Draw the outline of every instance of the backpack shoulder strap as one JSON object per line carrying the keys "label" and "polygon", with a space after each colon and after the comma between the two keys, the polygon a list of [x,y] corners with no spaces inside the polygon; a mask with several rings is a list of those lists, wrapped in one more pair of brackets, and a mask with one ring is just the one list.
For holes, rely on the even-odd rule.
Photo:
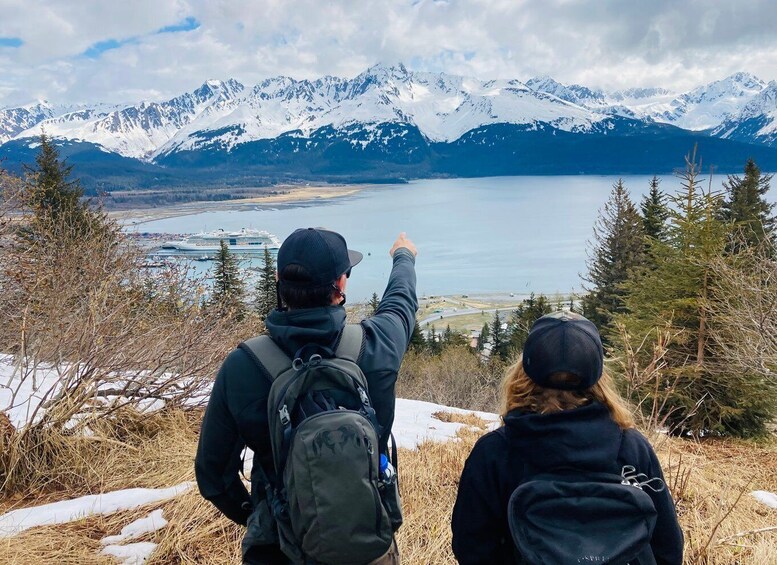
{"label": "backpack shoulder strap", "polygon": [[358,364],[359,359],[363,348],[364,336],[363,327],[359,324],[347,324],[344,328],[338,345],[335,352],[337,358],[348,360]]}
{"label": "backpack shoulder strap", "polygon": [[250,358],[266,373],[272,383],[283,373],[292,367],[292,361],[286,353],[268,336],[262,335],[247,340],[239,344],[240,348],[247,353]]}

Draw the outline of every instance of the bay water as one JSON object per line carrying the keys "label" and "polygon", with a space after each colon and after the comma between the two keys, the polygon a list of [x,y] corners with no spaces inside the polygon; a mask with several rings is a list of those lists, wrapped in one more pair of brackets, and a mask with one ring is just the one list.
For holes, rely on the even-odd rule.
{"label": "bay water", "polygon": [[[418,247],[417,270],[419,295],[539,293],[562,294],[582,291],[581,273],[586,272],[586,257],[591,248],[594,222],[618,177],[606,176],[522,176],[513,177],[419,180],[404,184],[373,186],[347,197],[286,204],[281,207],[255,207],[249,210],[217,210],[148,222],[129,228],[137,231],[182,234],[217,229],[238,230],[242,227],[268,230],[282,240],[298,227],[325,227],[342,233],[351,248],[361,251],[365,259],[353,271],[346,290],[350,301],[364,301],[375,291],[381,296],[391,268],[388,251],[399,232],[405,231]],[[649,176],[623,176],[623,180],[636,204],[649,189]],[[661,176],[661,190],[675,192],[680,183],[676,176]],[[712,178],[712,189],[720,189],[725,177]]]}

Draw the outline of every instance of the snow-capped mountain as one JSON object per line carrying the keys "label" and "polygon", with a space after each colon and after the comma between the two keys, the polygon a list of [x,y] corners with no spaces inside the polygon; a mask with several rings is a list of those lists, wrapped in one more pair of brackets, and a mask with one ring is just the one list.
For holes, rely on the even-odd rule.
{"label": "snow-capped mountain", "polygon": [[93,142],[110,151],[129,157],[147,158],[157,149],[194,122],[205,127],[232,99],[244,89],[243,85],[233,80],[225,81],[209,80],[196,90],[161,103],[149,102],[123,107],[111,107],[102,105],[71,111],[48,117],[33,124],[14,136],[18,138],[37,137],[43,129],[50,137]]}
{"label": "snow-capped mountain", "polygon": [[45,120],[55,115],[55,108],[46,101],[40,101],[27,105],[14,108],[0,109],[0,144],[19,135],[22,132],[35,126]]}
{"label": "snow-capped mountain", "polygon": [[645,108],[646,115],[658,121],[671,124],[690,130],[701,130],[713,128],[741,113],[746,105],[765,88],[766,84],[755,76],[747,73],[737,73],[729,77],[697,88],[673,99],[667,104],[663,101],[657,100]]}
{"label": "snow-capped mountain", "polygon": [[630,89],[609,93],[579,85],[564,85],[547,76],[522,82],[518,80],[484,80],[441,73],[412,72],[403,65],[376,65],[351,79],[327,76],[316,80],[297,80],[282,76],[267,79],[249,88],[235,80],[208,80],[197,89],[163,102],[144,102],[114,106],[95,104],[66,107],[43,102],[0,111],[0,143],[39,136],[42,130],[54,138],[91,143],[123,156],[151,161],[164,159],[178,152],[207,150],[230,151],[245,143],[291,136],[306,137],[333,129],[333,135],[352,135],[352,144],[388,143],[385,132],[398,132],[397,128],[385,128],[381,124],[404,124],[417,129],[429,143],[452,143],[473,130],[496,124],[513,124],[527,131],[549,130],[576,133],[598,133],[613,128],[613,119],[669,124],[688,130],[709,130],[721,137],[770,145],[775,144],[775,87],[747,73],[739,73],[679,95],[660,88]]}
{"label": "snow-capped mountain", "polygon": [[738,115],[725,121],[713,133],[723,138],[744,141],[756,141],[772,147],[777,146],[777,81],[772,81],[749,101]]}

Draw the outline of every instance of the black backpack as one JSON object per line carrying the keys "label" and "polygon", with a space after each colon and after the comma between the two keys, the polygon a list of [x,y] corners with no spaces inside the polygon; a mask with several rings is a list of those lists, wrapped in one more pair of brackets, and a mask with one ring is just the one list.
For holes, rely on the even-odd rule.
{"label": "black backpack", "polygon": [[363,341],[363,331],[360,325],[346,325],[335,352],[319,346],[308,346],[299,351],[292,360],[267,335],[252,339],[240,345],[264,370],[272,382],[268,400],[268,417],[276,480],[271,482],[261,468],[254,468],[266,489],[274,523],[268,526],[277,529],[277,539],[283,552],[294,562],[362,565],[385,555],[392,543],[394,530],[401,524],[401,511],[395,483],[379,477],[379,440],[381,432],[370,398],[366,378],[357,364]]}
{"label": "black backpack", "polygon": [[511,535],[525,563],[536,565],[596,564],[611,565],[656,565],[650,545],[658,511],[643,486],[659,492],[665,488],[662,479],[650,479],[630,466],[623,466],[621,474],[583,471],[567,468],[536,472],[526,466],[523,480],[511,495],[508,506],[508,518]]}

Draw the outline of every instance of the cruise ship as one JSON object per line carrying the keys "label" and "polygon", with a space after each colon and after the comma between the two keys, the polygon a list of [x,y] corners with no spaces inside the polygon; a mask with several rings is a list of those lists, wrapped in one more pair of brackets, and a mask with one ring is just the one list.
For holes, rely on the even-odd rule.
{"label": "cruise ship", "polygon": [[163,243],[159,250],[159,255],[180,255],[193,256],[199,259],[210,259],[214,258],[219,249],[221,240],[225,242],[231,252],[237,255],[262,255],[266,246],[269,250],[277,250],[280,246],[280,242],[276,236],[264,230],[259,230],[243,228],[239,231],[227,231],[220,229],[215,231],[198,233],[177,241],[168,241]]}

